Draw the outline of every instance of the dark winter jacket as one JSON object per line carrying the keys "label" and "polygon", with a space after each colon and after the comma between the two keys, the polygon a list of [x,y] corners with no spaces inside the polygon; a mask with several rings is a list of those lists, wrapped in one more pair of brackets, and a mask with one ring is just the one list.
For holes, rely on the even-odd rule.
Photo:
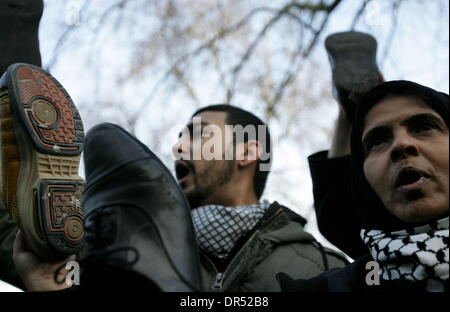
{"label": "dark winter jacket", "polygon": [[338,268],[329,270],[309,280],[301,279],[295,280],[285,274],[278,274],[277,277],[279,281],[283,292],[391,292],[395,291],[404,292],[422,292],[424,289],[410,280],[401,279],[388,281],[381,279],[377,280],[373,279],[373,274],[378,274],[373,271],[371,264],[373,258],[369,255],[358,259],[344,268]]}
{"label": "dark winter jacket", "polygon": [[369,251],[360,238],[361,223],[358,211],[359,203],[353,196],[351,188],[351,157],[347,156],[328,159],[328,151],[321,151],[308,157],[309,164],[313,187],[314,203],[318,227],[322,235],[331,243],[350,257],[354,259],[367,255]]}

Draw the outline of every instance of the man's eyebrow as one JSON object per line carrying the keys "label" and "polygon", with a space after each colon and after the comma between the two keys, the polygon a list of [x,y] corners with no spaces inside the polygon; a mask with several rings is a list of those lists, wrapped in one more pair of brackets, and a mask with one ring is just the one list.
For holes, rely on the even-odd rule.
{"label": "man's eyebrow", "polygon": [[[199,123],[196,122],[196,124],[200,124],[202,126],[210,125],[210,123],[204,122],[202,121]],[[189,128],[193,127],[193,125],[194,125],[192,121],[191,121],[184,127]]]}

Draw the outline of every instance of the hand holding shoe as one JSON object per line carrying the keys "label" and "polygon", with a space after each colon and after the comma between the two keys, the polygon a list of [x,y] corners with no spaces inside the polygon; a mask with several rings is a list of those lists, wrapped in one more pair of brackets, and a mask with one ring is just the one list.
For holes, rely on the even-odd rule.
{"label": "hand holding shoe", "polygon": [[28,249],[21,233],[18,232],[14,241],[13,254],[13,259],[17,272],[22,279],[28,291],[51,291],[64,289],[70,287],[66,282],[59,284],[55,282],[55,274],[62,265],[63,267],[58,273],[56,277],[57,281],[64,281],[67,271],[63,265],[74,258],[72,256],[62,261],[56,262],[46,262],[40,258],[33,252]]}

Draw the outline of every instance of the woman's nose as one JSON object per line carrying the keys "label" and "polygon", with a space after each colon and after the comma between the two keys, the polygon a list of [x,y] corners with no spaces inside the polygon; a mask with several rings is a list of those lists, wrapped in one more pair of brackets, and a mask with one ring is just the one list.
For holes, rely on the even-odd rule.
{"label": "woman's nose", "polygon": [[417,156],[419,153],[419,147],[415,138],[405,132],[397,134],[392,145],[391,156],[392,161],[395,162],[408,157],[413,156]]}

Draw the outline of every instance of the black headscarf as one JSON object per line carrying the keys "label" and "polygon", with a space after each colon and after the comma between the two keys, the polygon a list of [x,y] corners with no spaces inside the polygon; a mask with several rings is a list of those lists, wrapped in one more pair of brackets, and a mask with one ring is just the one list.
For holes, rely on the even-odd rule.
{"label": "black headscarf", "polygon": [[363,169],[364,157],[364,152],[361,140],[363,132],[366,115],[374,106],[388,96],[409,96],[417,98],[437,112],[449,127],[449,95],[432,89],[413,82],[401,80],[382,83],[368,92],[362,97],[356,110],[351,137],[351,150],[353,170],[353,190],[357,200],[361,203],[358,216],[362,223],[362,228],[371,229],[378,229],[386,231],[390,231],[406,229],[420,224],[407,224],[388,212],[377,195],[366,180]]}

